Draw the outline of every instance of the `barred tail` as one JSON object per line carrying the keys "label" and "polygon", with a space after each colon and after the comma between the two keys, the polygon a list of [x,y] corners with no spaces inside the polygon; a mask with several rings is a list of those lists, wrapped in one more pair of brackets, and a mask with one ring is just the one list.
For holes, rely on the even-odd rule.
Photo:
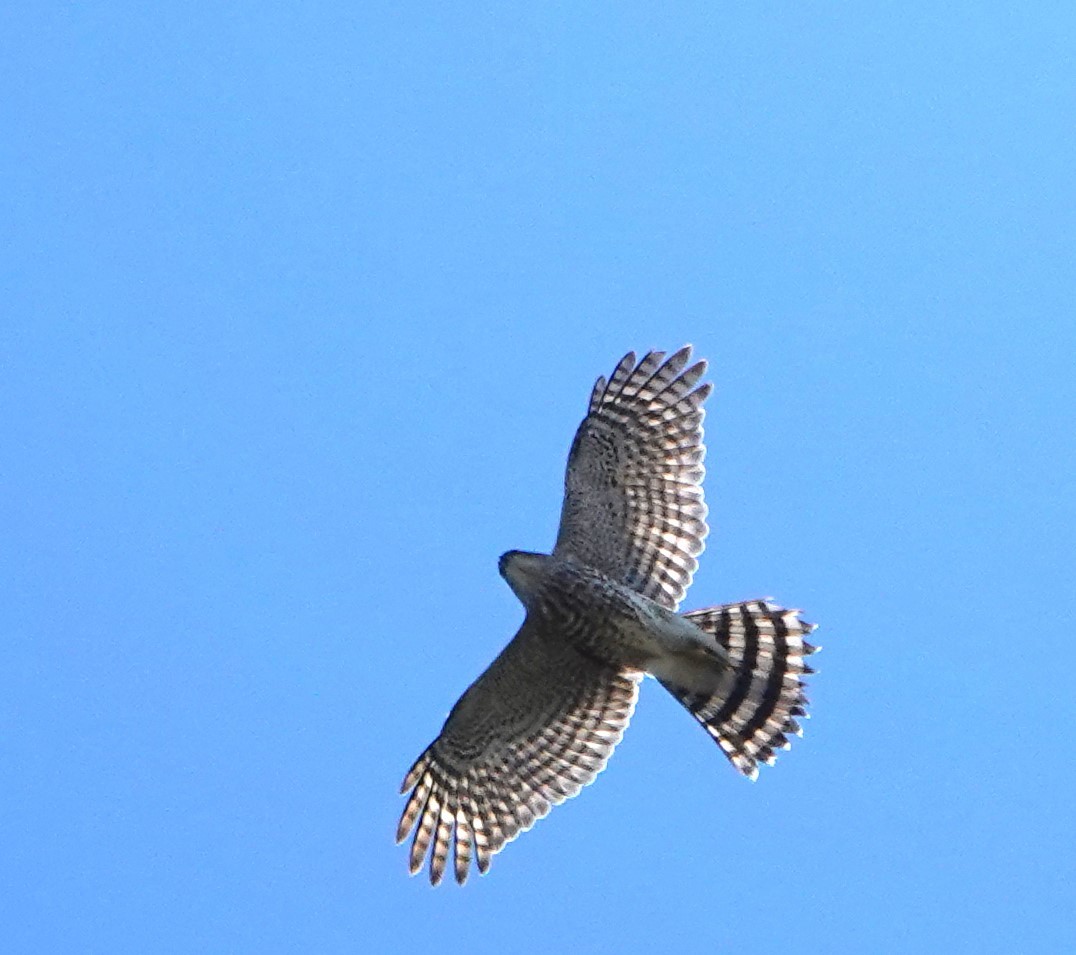
{"label": "barred tail", "polygon": [[803,660],[818,649],[803,638],[816,628],[800,619],[798,610],[787,610],[764,600],[718,606],[687,613],[683,616],[707,633],[713,635],[729,655],[732,666],[721,687],[712,695],[696,693],[662,680],[663,684],[712,736],[739,772],[753,779],[757,777],[759,761],[773,764],[777,748],[789,748],[787,733],[803,734],[795,717],[807,717],[803,675],[814,672]]}

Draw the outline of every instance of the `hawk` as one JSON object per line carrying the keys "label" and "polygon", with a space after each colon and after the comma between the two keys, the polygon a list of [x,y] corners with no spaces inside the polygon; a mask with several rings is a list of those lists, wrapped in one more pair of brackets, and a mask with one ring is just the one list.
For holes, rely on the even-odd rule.
{"label": "hawk", "polygon": [[703,406],[712,385],[700,384],[707,362],[691,362],[690,344],[667,357],[663,352],[624,356],[608,379],[598,378],[569,453],[560,528],[551,555],[512,550],[500,557],[499,570],[527,611],[519,632],[452,708],[440,734],[408,771],[400,791],[410,793],[397,830],[398,843],[415,830],[408,863],[415,875],[429,854],[429,880],[436,886],[444,876],[451,847],[456,881],[465,883],[473,858],[485,874],[493,855],[557,804],[576,794],[602,770],[632,717],[642,675],[653,675],[697,720],[741,774],[755,779],[759,762],[771,764],[790,733],[801,735],[797,717],[807,716],[803,675],[812,672],[804,658],[818,649],[804,639],[814,628],[793,611],[761,599],[678,614],[708,533],[703,495]]}

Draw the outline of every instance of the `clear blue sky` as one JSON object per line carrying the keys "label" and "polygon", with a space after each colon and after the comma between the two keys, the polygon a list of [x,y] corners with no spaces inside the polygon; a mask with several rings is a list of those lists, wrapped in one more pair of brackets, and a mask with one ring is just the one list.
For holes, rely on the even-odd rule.
{"label": "clear blue sky", "polygon": [[[1076,873],[1072,759],[1076,362],[1076,13],[1070,3],[527,3],[408,5],[393,3],[16,3],[5,4],[0,79],[0,930],[9,953],[606,952],[1059,952],[1073,945]],[[713,529],[688,607],[773,594],[822,625],[807,736],[750,785],[657,684],[647,683],[630,732],[599,781],[513,844],[463,890],[407,878],[405,851],[393,845],[400,778],[462,691],[516,630],[522,610],[495,571],[502,550],[549,548],[558,521],[563,461],[593,380],[627,351],[691,343],[712,362],[707,491]]]}

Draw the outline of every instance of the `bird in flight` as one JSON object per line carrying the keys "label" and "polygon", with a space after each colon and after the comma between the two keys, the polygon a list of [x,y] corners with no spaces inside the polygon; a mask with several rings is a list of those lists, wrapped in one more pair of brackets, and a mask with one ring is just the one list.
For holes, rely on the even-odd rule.
{"label": "bird in flight", "polygon": [[789,747],[788,734],[802,735],[796,718],[807,716],[803,676],[812,672],[804,658],[818,649],[804,639],[815,627],[766,599],[678,613],[708,533],[703,492],[703,406],[712,385],[700,384],[707,362],[691,362],[691,345],[672,353],[626,354],[608,379],[598,378],[569,453],[559,534],[551,555],[512,550],[501,556],[498,569],[527,611],[518,633],[453,707],[440,734],[407,772],[401,791],[409,796],[397,830],[398,843],[415,830],[408,863],[414,875],[429,857],[429,878],[434,886],[442,880],[451,850],[455,880],[464,884],[473,859],[485,874],[495,853],[550,810],[591,782],[604,767],[632,716],[642,675],[653,675],[705,729],[740,773],[754,779],[760,762],[772,764],[777,749]]}

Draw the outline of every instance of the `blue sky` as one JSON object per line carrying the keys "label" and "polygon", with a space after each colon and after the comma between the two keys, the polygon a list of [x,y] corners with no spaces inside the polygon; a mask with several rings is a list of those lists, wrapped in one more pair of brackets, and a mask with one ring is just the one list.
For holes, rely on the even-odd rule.
{"label": "blue sky", "polygon": [[[7,952],[653,952],[680,945],[710,952],[1058,952],[1073,944],[1075,773],[1070,755],[1074,489],[1076,14],[1069,3],[979,3],[582,4],[8,3],[2,16],[0,177],[0,563],[0,918]],[[807,735],[751,785],[653,682],[606,773],[495,859],[491,873],[460,890],[406,877],[406,851],[393,845],[400,778],[463,690],[515,631],[523,613],[495,569],[506,548],[548,549],[558,521],[563,462],[592,383],[627,351],[689,342],[712,361],[707,492],[713,531],[687,607],[772,595],[822,625]]]}

